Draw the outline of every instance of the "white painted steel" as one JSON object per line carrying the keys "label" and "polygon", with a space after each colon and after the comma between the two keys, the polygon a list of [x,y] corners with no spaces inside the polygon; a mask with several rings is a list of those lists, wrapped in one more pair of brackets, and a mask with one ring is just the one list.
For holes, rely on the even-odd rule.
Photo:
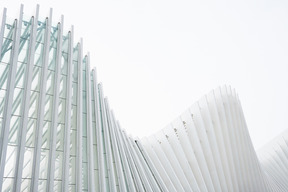
{"label": "white painted steel", "polygon": [[31,19],[31,31],[30,35],[29,46],[27,62],[27,69],[25,73],[25,78],[24,82],[25,82],[24,94],[23,96],[24,100],[22,103],[22,113],[19,126],[23,128],[19,130],[18,137],[20,142],[19,144],[17,158],[15,168],[15,176],[14,176],[16,180],[14,183],[13,189],[17,192],[21,190],[22,175],[23,167],[24,156],[25,148],[26,136],[28,121],[28,116],[30,101],[30,96],[32,79],[33,69],[34,60],[34,56],[36,41],[36,36],[38,21],[39,9],[39,5],[37,5],[36,10],[35,19],[33,16]]}
{"label": "white painted steel", "polygon": [[[38,21],[39,7],[37,5],[35,17],[28,21],[23,20],[23,4],[20,9],[19,19],[14,21],[13,25],[6,23],[6,8],[3,12],[0,34],[1,67],[0,90],[6,94],[0,105],[3,114],[0,139],[0,187],[2,191],[93,191],[144,191],[199,191],[203,192],[224,191],[288,191],[288,132],[284,133],[256,154],[251,141],[238,95],[230,86],[219,87],[206,95],[163,129],[154,135],[140,139],[128,136],[115,117],[103,93],[103,86],[97,82],[96,69],[90,70],[90,53],[83,58],[83,39],[74,48],[73,26],[69,34],[63,34],[63,16],[57,26],[52,26],[52,9],[45,21]],[[12,136],[17,138],[15,143],[9,143]],[[20,112],[16,115],[12,112],[19,107]],[[22,63],[16,69],[19,62],[26,63],[26,71]],[[7,52],[12,49],[9,62]],[[15,87],[22,80],[23,87]],[[15,128],[15,120],[10,119],[15,116],[18,120]],[[27,163],[31,162],[31,169],[27,169]],[[7,80],[7,88],[2,87]],[[19,95],[19,88],[24,93]],[[31,141],[33,146],[26,146]],[[5,55],[7,60],[1,62]],[[28,47],[23,47],[28,41]],[[6,174],[5,170],[12,172]]]}
{"label": "white painted steel", "polygon": [[42,144],[42,134],[44,122],[44,110],[45,102],[46,90],[46,86],[47,74],[49,57],[50,43],[50,36],[52,17],[52,9],[50,9],[50,13],[48,18],[46,18],[45,23],[45,35],[43,51],[42,60],[42,65],[43,65],[41,73],[40,91],[39,98],[37,119],[35,143],[35,150],[33,158],[33,162],[32,173],[33,176],[31,180],[31,186],[30,190],[31,192],[35,191],[39,191],[38,190],[39,170],[40,164],[41,142]]}
{"label": "white painted steel", "polygon": [[62,173],[63,171],[62,182],[62,191],[68,191],[69,177],[69,168],[70,148],[70,139],[71,119],[71,113],[72,93],[72,73],[73,55],[74,29],[72,25],[70,33],[69,31],[68,37],[69,35],[68,52],[67,77],[67,81],[66,90],[67,88],[66,97],[66,105],[65,126],[64,145],[63,164],[63,168]]}

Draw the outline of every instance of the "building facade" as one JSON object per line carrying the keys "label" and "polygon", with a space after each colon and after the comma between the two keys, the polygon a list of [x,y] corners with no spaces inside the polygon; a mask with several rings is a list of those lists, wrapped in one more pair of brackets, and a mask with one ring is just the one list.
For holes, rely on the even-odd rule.
{"label": "building facade", "polygon": [[[287,179],[278,180],[276,176],[267,177],[270,165],[263,168],[255,153],[247,128],[240,102],[234,90],[226,86],[216,89],[200,100],[160,132],[147,138],[135,139],[128,137],[116,119],[103,93],[102,84],[97,82],[96,69],[90,69],[90,54],[83,55],[83,42],[74,42],[73,35],[73,26],[68,33],[63,33],[63,17],[56,26],[52,25],[52,9],[49,16],[44,20],[39,19],[39,6],[37,6],[35,15],[29,18],[23,17],[23,6],[21,6],[19,18],[11,21],[6,15],[6,8],[3,12],[0,35],[0,158],[0,188],[2,192],[15,191],[139,191],[276,191],[286,191],[288,186],[283,184]],[[286,162],[283,166],[287,166],[287,145],[286,150],[281,160]]]}

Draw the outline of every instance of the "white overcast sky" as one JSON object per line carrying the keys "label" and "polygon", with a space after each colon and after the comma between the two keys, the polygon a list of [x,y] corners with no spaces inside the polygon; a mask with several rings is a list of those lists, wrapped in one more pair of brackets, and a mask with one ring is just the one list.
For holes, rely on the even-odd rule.
{"label": "white overcast sky", "polygon": [[98,79],[103,83],[105,95],[109,98],[110,105],[123,128],[133,135],[141,137],[152,134],[162,128],[173,120],[202,96],[220,85],[230,85],[238,91],[252,140],[257,149],[283,131],[288,127],[288,1],[282,0],[265,0],[253,1],[249,0],[233,1],[226,0],[212,1],[204,0],[200,1],[192,0],[147,0],[143,1],[131,0],[84,0],[78,1],[74,0],[0,0],[0,8],[7,7],[9,16],[13,18],[18,15],[20,4],[24,3],[24,13],[29,16],[34,13],[36,4],[40,4],[40,14],[42,18],[48,15],[49,7],[53,8],[53,23],[60,21],[60,15],[64,14],[64,28],[68,31],[73,23],[76,41],[83,37],[85,51],[90,51],[92,65],[97,67]]}

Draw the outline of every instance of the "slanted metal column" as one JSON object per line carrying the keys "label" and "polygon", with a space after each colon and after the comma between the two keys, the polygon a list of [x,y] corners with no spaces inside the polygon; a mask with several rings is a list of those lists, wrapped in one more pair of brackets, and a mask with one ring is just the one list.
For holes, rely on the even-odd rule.
{"label": "slanted metal column", "polygon": [[152,162],[150,158],[144,149],[141,143],[141,142],[138,141],[140,140],[135,140],[135,142],[139,150],[143,157],[143,161],[145,161],[145,162],[149,168],[151,172],[151,173],[155,179],[155,180],[157,183],[159,187],[162,191],[168,192],[168,190],[160,175]]}
{"label": "slanted metal column", "polygon": [[6,156],[8,140],[9,131],[10,127],[10,123],[12,112],[13,99],[16,76],[17,63],[18,59],[19,45],[21,32],[21,28],[23,15],[23,5],[21,5],[20,10],[19,21],[15,20],[14,23],[14,29],[13,40],[12,51],[10,59],[10,66],[8,74],[7,85],[7,91],[6,91],[4,108],[3,117],[3,121],[1,127],[0,149],[0,182],[0,191],[2,188],[3,181],[3,177],[5,166]]}
{"label": "slanted metal column", "polygon": [[27,70],[25,74],[23,100],[24,100],[22,109],[20,122],[19,127],[18,140],[20,141],[19,144],[17,158],[16,162],[15,175],[14,187],[15,192],[19,192],[21,189],[22,174],[25,149],[26,136],[28,123],[28,115],[30,104],[31,85],[32,81],[33,73],[34,57],[36,41],[37,30],[38,22],[39,8],[39,4],[38,6],[37,4],[35,17],[31,17],[31,31],[30,35],[29,46],[27,62]]}
{"label": "slanted metal column", "polygon": [[110,191],[116,191],[115,174],[112,157],[111,146],[110,137],[109,137],[107,121],[106,113],[106,109],[104,103],[104,99],[102,87],[102,84],[99,85],[100,98],[99,96],[101,112],[102,121],[102,125],[104,137],[105,146],[106,154],[106,163],[108,172],[108,176],[109,180]]}
{"label": "slanted metal column", "polygon": [[76,143],[77,147],[76,154],[76,191],[82,191],[82,109],[82,99],[83,101],[82,94],[83,96],[82,89],[82,79],[83,73],[82,69],[83,49],[82,44],[83,46],[83,40],[81,39],[79,44],[78,45],[78,84],[77,103],[77,139]]}
{"label": "slanted metal column", "polygon": [[119,147],[120,157],[123,164],[123,168],[126,179],[126,182],[128,186],[129,191],[136,191],[136,186],[135,186],[136,181],[134,180],[132,171],[130,169],[124,147],[123,138],[122,140],[120,126],[118,122],[115,122],[116,126],[115,133],[117,142]]}
{"label": "slanted metal column", "polygon": [[31,182],[31,187],[30,192],[38,191],[39,170],[40,166],[40,158],[41,152],[42,136],[44,120],[44,109],[45,105],[46,87],[47,74],[48,66],[49,55],[50,43],[51,23],[52,19],[52,9],[50,9],[50,14],[48,18],[46,18],[46,24],[44,44],[42,60],[43,61],[40,86],[40,90],[38,108],[38,116],[36,130],[35,146],[35,150],[33,159],[32,174],[33,176]]}
{"label": "slanted metal column", "polygon": [[105,179],[105,175],[104,158],[103,147],[102,130],[102,126],[100,114],[100,109],[99,94],[97,81],[96,74],[96,70],[94,67],[93,74],[94,87],[93,88],[95,100],[95,108],[96,122],[97,140],[97,148],[98,158],[99,176],[99,191],[107,191],[107,189]]}
{"label": "slanted metal column", "polygon": [[115,131],[116,127],[115,120],[114,120],[110,110],[107,98],[105,98],[104,101],[107,114],[108,128],[109,131],[112,144],[113,153],[115,164],[117,176],[117,178],[119,185],[119,190],[122,192],[122,191],[126,191],[126,186],[124,178],[124,175],[119,153],[118,146],[116,139]]}
{"label": "slanted metal column", "polygon": [[86,65],[87,66],[86,71],[86,90],[87,100],[86,98],[87,106],[87,140],[88,148],[87,146],[88,156],[88,187],[89,191],[95,191],[94,174],[94,169],[93,150],[93,139],[92,120],[92,111],[91,102],[92,104],[91,95],[91,81],[90,62],[90,55],[88,52],[87,56],[87,60]]}
{"label": "slanted metal column", "polygon": [[62,191],[64,192],[68,191],[69,177],[69,173],[70,143],[70,139],[71,119],[71,115],[72,85],[72,70],[73,54],[73,50],[74,30],[72,25],[71,31],[67,34],[69,35],[68,49],[68,53],[67,74],[66,95],[66,107],[65,124],[64,145],[63,161],[63,165],[62,174],[63,172],[62,179]]}
{"label": "slanted metal column", "polygon": [[123,143],[125,154],[126,152],[126,160],[128,161],[129,167],[130,170],[136,185],[137,191],[139,191],[141,192],[146,190],[144,188],[142,182],[139,175],[137,171],[137,169],[133,160],[133,158],[129,149],[129,145],[127,140],[125,136],[125,134],[123,130],[119,129],[119,134]]}
{"label": "slanted metal column", "polygon": [[61,70],[61,66],[62,48],[62,40],[63,34],[62,36],[64,18],[62,15],[61,19],[61,23],[58,23],[57,28],[57,49],[55,67],[55,74],[54,95],[52,113],[52,117],[50,137],[50,147],[49,154],[48,169],[47,186],[47,191],[52,192],[54,191],[54,180],[55,164],[56,144],[57,131],[58,123],[58,116],[59,96],[59,90]]}

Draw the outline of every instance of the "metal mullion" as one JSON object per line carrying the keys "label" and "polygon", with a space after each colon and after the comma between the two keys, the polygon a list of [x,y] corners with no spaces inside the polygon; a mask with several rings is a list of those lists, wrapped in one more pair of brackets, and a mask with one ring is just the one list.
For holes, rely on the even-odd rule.
{"label": "metal mullion", "polygon": [[90,55],[88,52],[87,56],[86,69],[86,91],[87,115],[87,119],[86,117],[87,123],[87,141],[88,147],[87,145],[88,157],[88,190],[91,191],[95,191],[94,173],[94,169],[93,150],[93,139],[92,122],[92,118],[91,99],[91,81],[90,62]]}
{"label": "metal mullion", "polygon": [[10,68],[7,81],[7,90],[5,96],[5,102],[3,116],[3,120],[1,128],[0,147],[0,178],[0,190],[2,189],[3,179],[4,170],[5,166],[7,147],[10,124],[12,109],[14,92],[15,82],[16,73],[18,56],[19,42],[20,41],[21,29],[23,14],[23,6],[21,3],[19,19],[18,24],[16,19],[14,22],[14,33],[13,40],[14,38],[12,49],[12,53],[10,57]]}
{"label": "metal mullion", "polygon": [[99,191],[107,191],[106,185],[105,182],[104,155],[103,151],[102,130],[102,126],[100,114],[100,107],[99,96],[98,85],[96,75],[96,70],[94,67],[93,74],[93,78],[94,84],[93,88],[95,100],[94,104],[95,104],[96,127],[97,135],[96,141],[97,143],[98,162],[99,172],[99,182],[100,186],[99,187]]}
{"label": "metal mullion", "polygon": [[37,5],[35,18],[33,17],[32,16],[31,23],[31,31],[30,35],[29,48],[27,64],[27,70],[25,74],[24,88],[23,101],[24,99],[23,106],[21,113],[20,126],[18,127],[23,128],[19,130],[18,137],[20,142],[20,146],[18,149],[18,156],[16,162],[16,167],[15,176],[16,182],[14,182],[14,188],[15,192],[19,192],[21,188],[23,165],[25,149],[26,136],[27,130],[28,120],[28,116],[30,101],[32,77],[34,60],[34,56],[36,40],[37,26],[39,11],[39,5]]}
{"label": "metal mullion", "polygon": [[31,192],[36,191],[38,191],[39,169],[40,167],[41,143],[42,143],[42,135],[44,120],[44,109],[45,105],[46,87],[47,74],[48,70],[49,53],[50,41],[50,37],[52,14],[52,9],[50,9],[49,17],[46,18],[46,24],[44,44],[42,60],[43,62],[41,74],[41,84],[39,94],[39,98],[38,111],[37,109],[38,114],[38,118],[36,127],[35,140],[35,150],[33,159],[32,172],[31,186],[30,190]]}
{"label": "metal mullion", "polygon": [[111,143],[112,141],[113,152],[115,164],[117,175],[119,186],[120,191],[126,191],[126,186],[124,178],[124,174],[122,170],[121,162],[118,149],[115,132],[114,132],[116,125],[114,117],[109,107],[108,101],[105,97],[104,103],[105,101],[105,106],[107,110],[107,119],[110,126],[108,126],[108,129],[110,133]]}
{"label": "metal mullion", "polygon": [[66,96],[66,102],[67,100],[66,106],[66,110],[68,114],[65,115],[65,126],[64,143],[63,164],[63,168],[62,173],[63,171],[62,180],[62,191],[64,192],[68,191],[69,177],[69,171],[70,151],[70,139],[71,119],[71,104],[72,80],[72,63],[73,57],[72,59],[73,53],[73,38],[74,34],[73,25],[70,32],[69,31],[68,48],[68,52],[67,75]]}
{"label": "metal mullion", "polygon": [[56,152],[57,129],[58,125],[58,116],[59,96],[59,89],[61,74],[61,67],[62,47],[62,40],[63,34],[62,36],[63,28],[63,21],[64,19],[62,15],[61,19],[61,23],[58,23],[57,28],[57,42],[56,53],[55,70],[55,74],[54,95],[54,100],[52,110],[52,117],[50,135],[50,145],[49,156],[48,167],[47,186],[47,191],[52,192],[54,187],[55,160]]}
{"label": "metal mullion", "polygon": [[116,190],[115,175],[112,159],[112,155],[111,148],[110,138],[108,134],[108,126],[107,122],[106,109],[104,103],[104,99],[102,85],[101,83],[99,86],[100,98],[99,96],[100,101],[101,113],[104,138],[107,160],[106,158],[107,163],[108,175],[109,181],[110,191],[114,191]]}
{"label": "metal mullion", "polygon": [[77,153],[76,162],[76,191],[82,191],[82,109],[82,102],[83,104],[82,97],[82,73],[83,75],[82,68],[82,56],[83,48],[82,46],[83,42],[81,38],[80,43],[78,43],[78,84],[77,103],[77,139],[76,143],[77,148],[76,153]]}

